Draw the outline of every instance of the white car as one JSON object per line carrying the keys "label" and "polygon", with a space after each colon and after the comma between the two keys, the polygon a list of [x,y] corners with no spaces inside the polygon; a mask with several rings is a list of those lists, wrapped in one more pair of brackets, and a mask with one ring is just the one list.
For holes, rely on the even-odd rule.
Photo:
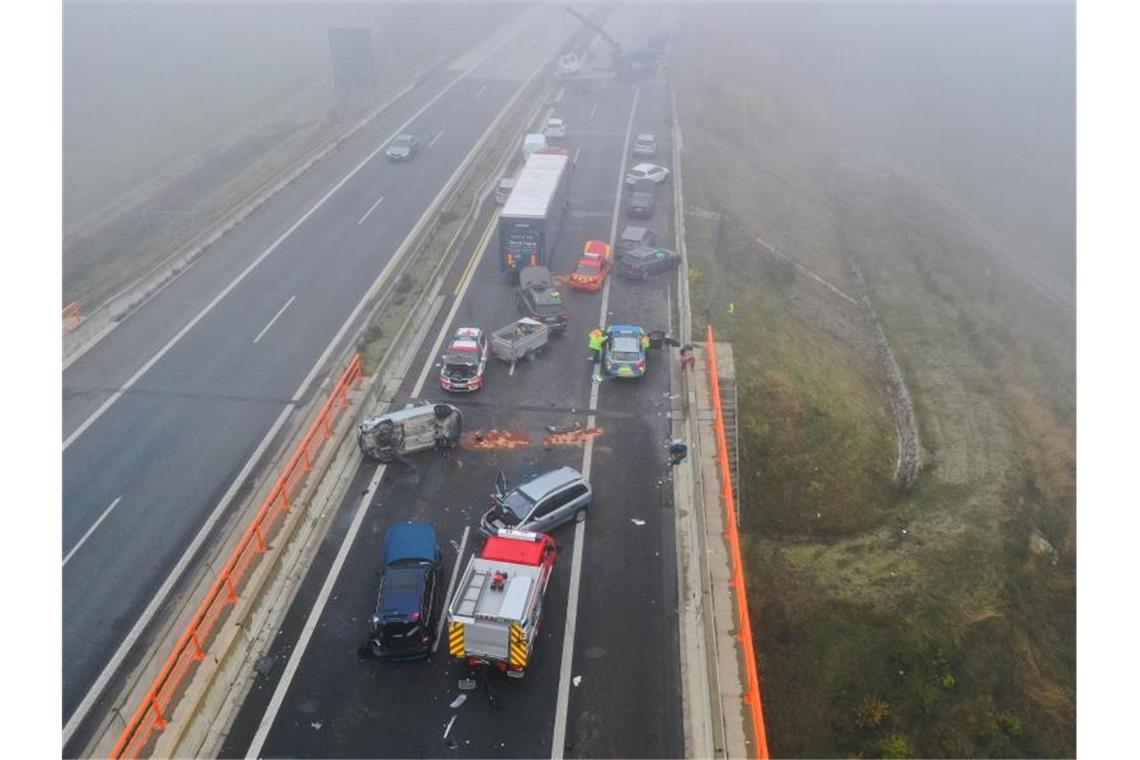
{"label": "white car", "polygon": [[564,120],[559,118],[552,118],[547,121],[544,130],[544,135],[548,138],[564,138],[566,135],[566,124]]}
{"label": "white car", "polygon": [[625,177],[625,182],[630,185],[634,185],[638,180],[645,179],[649,179],[658,184],[666,181],[669,175],[669,169],[658,165],[647,163],[643,163],[635,166],[628,170]]}

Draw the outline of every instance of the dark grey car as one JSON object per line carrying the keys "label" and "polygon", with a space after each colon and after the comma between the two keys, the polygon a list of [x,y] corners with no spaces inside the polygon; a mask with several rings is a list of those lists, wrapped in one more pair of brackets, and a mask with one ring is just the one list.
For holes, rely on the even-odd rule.
{"label": "dark grey car", "polygon": [[681,258],[679,253],[663,248],[641,248],[626,252],[620,256],[615,267],[616,272],[620,275],[632,279],[646,279],[651,276],[674,269],[679,265]]}
{"label": "dark grey car", "polygon": [[494,536],[499,530],[510,529],[539,532],[547,532],[571,520],[582,520],[592,500],[592,488],[578,471],[570,467],[564,467],[546,473],[510,490],[504,474],[500,472],[492,502],[492,507],[481,517],[480,528],[483,533]]}
{"label": "dark grey car", "polygon": [[619,257],[624,253],[645,247],[651,247],[655,244],[656,240],[654,232],[646,227],[630,225],[624,228],[617,242],[617,253]]}

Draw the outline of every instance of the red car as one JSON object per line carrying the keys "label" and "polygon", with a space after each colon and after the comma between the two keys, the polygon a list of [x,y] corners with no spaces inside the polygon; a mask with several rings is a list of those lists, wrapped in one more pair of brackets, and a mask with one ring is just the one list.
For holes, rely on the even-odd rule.
{"label": "red car", "polygon": [[446,352],[440,374],[440,385],[445,390],[456,392],[466,392],[475,391],[483,387],[488,354],[488,340],[483,330],[475,327],[460,327],[456,332]]}
{"label": "red car", "polygon": [[611,260],[611,247],[606,241],[595,239],[587,241],[582,255],[575,270],[570,277],[570,286],[576,289],[596,291],[602,287],[609,272]]}

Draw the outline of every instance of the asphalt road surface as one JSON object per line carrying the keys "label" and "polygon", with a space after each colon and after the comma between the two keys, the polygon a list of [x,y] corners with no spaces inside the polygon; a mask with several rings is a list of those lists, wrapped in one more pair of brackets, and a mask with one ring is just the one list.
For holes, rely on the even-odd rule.
{"label": "asphalt road surface", "polygon": [[[536,8],[448,68],[438,71],[293,186],[284,191],[216,245],[210,253],[131,316],[97,346],[67,368],[63,380],[63,713],[66,740],[92,710],[108,681],[146,642],[145,623],[170,604],[182,568],[190,564],[194,542],[208,539],[211,529],[248,485],[245,478],[292,407],[312,397],[323,371],[321,364],[349,316],[415,224],[513,94],[576,26],[559,8]],[[419,134],[424,150],[409,164],[387,163],[379,150],[397,130]]]}
{"label": "asphalt road surface", "polygon": [[[595,383],[586,356],[586,333],[597,324],[631,323],[668,331],[676,302],[676,278],[665,274],[642,284],[612,278],[605,294],[561,290],[571,318],[566,338],[555,341],[543,357],[513,369],[492,360],[485,388],[475,394],[447,399],[464,410],[466,430],[498,428],[529,438],[530,446],[505,450],[462,448],[450,453],[429,452],[410,458],[413,467],[362,465],[268,653],[274,665],[256,681],[225,742],[222,756],[361,757],[518,757],[559,756],[680,757],[683,750],[671,471],[667,463],[669,382],[664,355],[652,351],[646,378]],[[494,674],[458,708],[450,708],[469,669],[447,656],[446,633],[430,660],[407,663],[378,662],[358,654],[375,603],[385,530],[400,520],[432,521],[445,554],[441,584],[478,544],[477,522],[500,469],[514,482],[564,464],[587,471],[596,495],[587,520],[554,532],[563,549],[547,591],[542,625],[526,677],[518,681]],[[660,138],[658,161],[670,164],[669,93],[663,80],[631,84],[612,83],[583,94],[567,89],[553,112],[568,122],[567,148],[578,157],[571,187],[571,216],[559,242],[552,270],[566,276],[589,238],[611,239],[626,223],[620,177],[631,134],[649,130]],[[499,270],[493,233],[469,281],[463,283],[459,264],[444,292],[450,294],[394,402],[397,408],[417,398],[439,399],[437,336],[467,325],[493,330],[517,317],[512,290]],[[663,22],[660,7],[621,7],[607,28],[624,44],[636,47]],[[548,425],[584,424],[592,412],[601,431],[591,445],[543,446]],[[650,225],[666,245],[673,237],[671,187],[665,187]],[[433,627],[438,625],[447,600],[439,598]]]}

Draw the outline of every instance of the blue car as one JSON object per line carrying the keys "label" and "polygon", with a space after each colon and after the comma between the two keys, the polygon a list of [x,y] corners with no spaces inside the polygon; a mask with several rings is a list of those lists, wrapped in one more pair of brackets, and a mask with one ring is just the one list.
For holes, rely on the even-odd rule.
{"label": "blue car", "polygon": [[441,556],[434,528],[426,522],[409,521],[400,523],[389,529],[385,542],[385,569],[381,579],[376,609],[371,618],[372,633],[370,641],[372,654],[381,659],[410,659],[426,657],[429,653],[433,634],[431,622]]}
{"label": "blue car", "polygon": [[606,373],[612,377],[642,377],[646,370],[646,348],[647,334],[641,327],[633,325],[615,325],[606,330],[608,338],[606,343],[603,363]]}

